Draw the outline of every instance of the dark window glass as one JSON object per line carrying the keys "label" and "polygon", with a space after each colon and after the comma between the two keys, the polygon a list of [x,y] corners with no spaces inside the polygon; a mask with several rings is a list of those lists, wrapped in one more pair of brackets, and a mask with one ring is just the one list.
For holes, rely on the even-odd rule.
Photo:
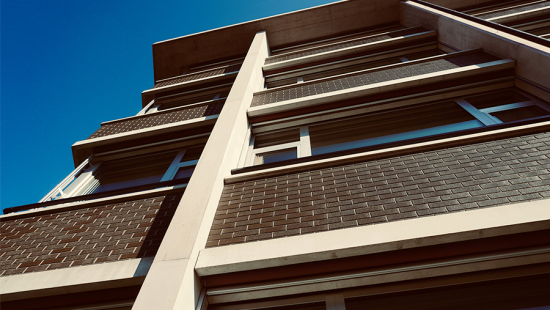
{"label": "dark window glass", "polygon": [[320,154],[402,140],[484,126],[455,102],[443,102],[419,107],[343,120],[309,127],[312,151],[312,155]]}
{"label": "dark window glass", "polygon": [[300,140],[300,133],[299,129],[288,130],[284,131],[257,135],[255,139],[254,148],[260,148],[292,142],[296,142]]}
{"label": "dark window glass", "polygon": [[184,167],[179,169],[173,179],[177,179],[190,178],[194,172],[195,166],[191,167]]}
{"label": "dark window glass", "polygon": [[293,159],[297,158],[297,150],[298,149],[294,148],[292,149],[288,149],[276,151],[260,154],[258,154],[256,159],[255,164],[265,164],[282,161],[284,160]]}
{"label": "dark window glass", "polygon": [[182,162],[194,160],[198,160],[200,157],[204,149],[204,145],[200,145],[202,146],[192,147],[187,149],[181,161]]}
{"label": "dark window glass", "polygon": [[113,161],[103,163],[96,176],[99,180],[99,185],[94,192],[100,192],[147,184],[155,183],[160,181],[177,154],[177,151],[162,153],[153,155],[136,157],[132,158]]}
{"label": "dark window glass", "polygon": [[[254,310],[327,310],[325,302],[316,302],[314,303],[300,304],[296,305],[280,306],[276,307],[260,308],[254,308]],[[217,305],[211,305],[208,309],[216,310],[218,309]],[[245,309],[249,309],[251,308],[247,308]]]}
{"label": "dark window glass", "polygon": [[506,90],[498,92],[477,96],[473,96],[464,99],[478,109],[482,109],[492,107],[525,101],[529,101],[530,99],[512,90]]}
{"label": "dark window glass", "polygon": [[550,115],[549,112],[536,105],[525,107],[490,113],[490,114],[495,117],[506,123],[507,122],[517,121],[527,119],[543,116]]}

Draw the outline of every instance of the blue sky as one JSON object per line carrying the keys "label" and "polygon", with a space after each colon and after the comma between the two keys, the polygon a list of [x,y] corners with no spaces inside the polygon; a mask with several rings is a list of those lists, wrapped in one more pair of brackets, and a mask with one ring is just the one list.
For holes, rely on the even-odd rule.
{"label": "blue sky", "polygon": [[7,0],[1,1],[0,82],[0,204],[1,209],[36,202],[74,169],[70,147],[74,142],[85,139],[97,129],[101,122],[134,115],[140,108],[140,92],[153,86],[152,47],[154,42],[247,21],[333,2],[320,0],[274,0],[260,1],[244,0],[222,1],[131,1]]}

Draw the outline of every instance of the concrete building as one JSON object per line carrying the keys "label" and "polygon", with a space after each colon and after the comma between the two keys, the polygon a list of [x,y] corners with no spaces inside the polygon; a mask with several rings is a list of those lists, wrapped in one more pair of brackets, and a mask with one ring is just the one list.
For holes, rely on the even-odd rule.
{"label": "concrete building", "polygon": [[37,204],[9,208],[1,218],[0,285],[3,309],[187,309],[191,310],[276,309],[550,309],[550,80],[549,1],[419,0],[350,0],[335,3],[159,42],[153,45],[155,85],[142,93],[142,109],[137,115],[102,123],[96,133],[72,146],[76,170]]}

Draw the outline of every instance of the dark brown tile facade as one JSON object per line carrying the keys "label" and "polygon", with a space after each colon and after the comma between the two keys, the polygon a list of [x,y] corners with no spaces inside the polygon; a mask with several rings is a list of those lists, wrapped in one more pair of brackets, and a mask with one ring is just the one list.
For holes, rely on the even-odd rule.
{"label": "dark brown tile facade", "polygon": [[311,84],[301,86],[297,85],[290,88],[280,89],[275,89],[271,91],[258,93],[254,95],[251,106],[258,106],[326,93],[383,82],[448,70],[471,65],[484,63],[497,60],[497,58],[482,52],[473,53],[458,55],[444,59],[440,59],[407,65],[371,72],[366,72]]}
{"label": "dark brown tile facade", "polygon": [[134,258],[154,256],[170,222],[182,194],[177,193],[169,195],[73,210],[11,220],[5,218],[0,224],[1,229],[0,254],[0,272],[1,276],[108,262]]}
{"label": "dark brown tile facade", "polygon": [[166,112],[159,112],[145,115],[140,117],[132,118],[115,122],[103,124],[100,128],[89,137],[86,139],[91,139],[136,130],[173,123],[186,120],[194,119],[207,116],[219,114],[224,106],[224,100],[210,104],[191,108],[184,108]]}
{"label": "dark brown tile facade", "polygon": [[512,138],[360,163],[226,185],[218,209],[207,244],[208,247],[255,241],[400,220],[546,198],[550,198],[550,133],[541,133]]}

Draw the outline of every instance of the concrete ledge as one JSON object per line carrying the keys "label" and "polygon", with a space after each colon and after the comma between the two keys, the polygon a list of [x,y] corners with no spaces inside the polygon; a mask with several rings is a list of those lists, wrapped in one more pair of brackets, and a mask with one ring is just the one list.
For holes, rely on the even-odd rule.
{"label": "concrete ledge", "polygon": [[75,166],[76,167],[89,156],[93,154],[92,149],[101,146],[125,142],[132,140],[149,137],[162,134],[183,130],[195,128],[211,124],[214,124],[219,116],[219,114],[208,116],[161,125],[111,135],[90,139],[78,141],[72,145],[73,159]]}
{"label": "concrete ledge", "polygon": [[166,195],[170,193],[180,191],[188,185],[186,184],[177,185],[138,192],[129,193],[120,195],[112,196],[90,200],[68,203],[64,203],[60,200],[58,205],[47,207],[37,208],[24,211],[0,215],[0,221],[17,219],[36,216],[58,212],[62,212],[76,209],[92,207],[98,205],[103,205],[110,204],[122,201],[137,200],[162,195]]}
{"label": "concrete ledge", "polygon": [[247,112],[249,117],[255,117],[282,112],[349,99],[391,91],[443,81],[455,79],[477,74],[492,72],[505,69],[514,68],[515,64],[515,60],[506,59],[486,63],[426,74],[384,82],[357,87],[316,95],[284,101],[277,103],[272,103],[261,106],[252,107]]}
{"label": "concrete ledge", "polygon": [[544,7],[526,11],[500,16],[495,17],[487,19],[487,21],[490,21],[496,23],[504,23],[513,21],[518,20],[534,17],[539,15],[546,14],[550,12],[550,6],[548,7]]}
{"label": "concrete ledge", "polygon": [[195,269],[199,276],[204,276],[259,269],[348,257],[462,241],[541,230],[550,229],[550,216],[549,199],[503,206],[394,222],[290,237],[205,249],[201,251]]}
{"label": "concrete ledge", "polygon": [[[265,65],[262,67],[264,72],[300,65],[312,62],[322,61],[330,58],[339,57],[380,48],[391,47],[399,44],[430,37],[435,37],[437,33],[433,31],[420,32],[416,34],[402,36],[381,41],[340,49],[333,51],[320,53],[316,54],[292,59],[271,64]],[[383,35],[390,32],[373,35],[367,37],[373,37]],[[327,46],[345,43],[346,41],[325,45]],[[276,58],[286,54],[281,54],[271,57]],[[319,46],[311,49],[317,49],[325,46]],[[298,52],[291,52],[287,54],[293,54]]]}
{"label": "concrete ledge", "polygon": [[0,293],[2,296],[2,301],[7,301],[48,296],[60,294],[66,294],[134,285],[138,285],[142,283],[153,261],[153,257],[146,257],[148,258],[135,259],[84,266],[66,268],[53,270],[0,277]]}

